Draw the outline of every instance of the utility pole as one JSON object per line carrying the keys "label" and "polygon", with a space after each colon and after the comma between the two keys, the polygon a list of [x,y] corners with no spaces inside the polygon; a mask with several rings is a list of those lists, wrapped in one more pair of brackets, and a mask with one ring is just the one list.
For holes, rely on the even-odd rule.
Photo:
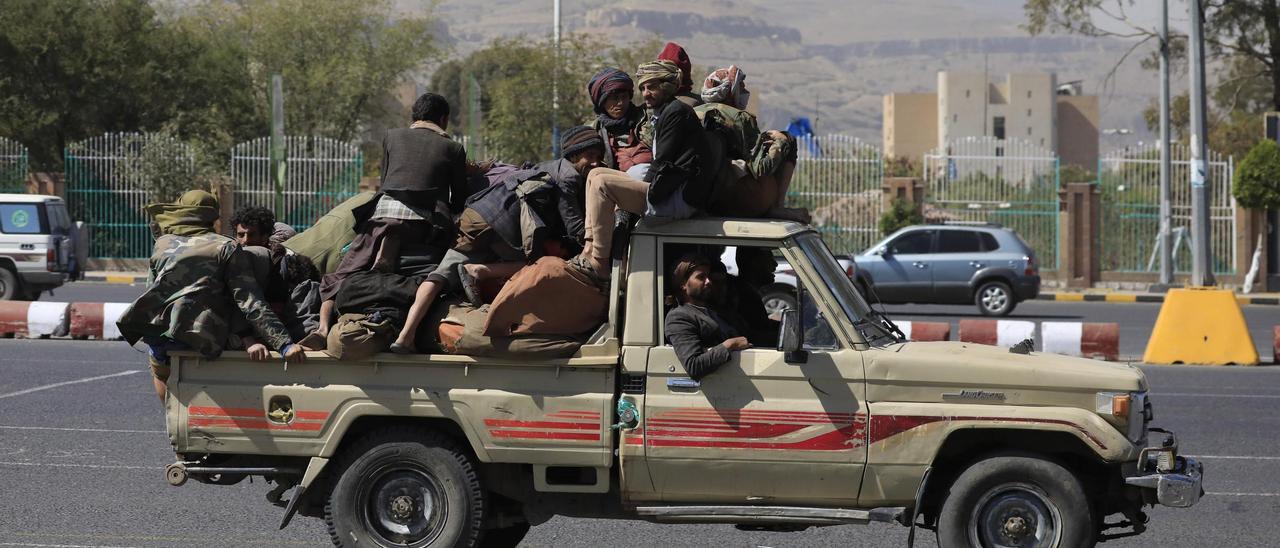
{"label": "utility pole", "polygon": [[554,21],[553,30],[554,54],[553,81],[553,101],[551,146],[553,158],[561,157],[560,130],[558,126],[559,101],[558,92],[558,81],[560,69],[560,45],[561,23],[561,0],[553,0],[553,15]]}
{"label": "utility pole", "polygon": [[1191,126],[1191,152],[1190,177],[1192,200],[1192,213],[1191,239],[1193,254],[1192,286],[1211,286],[1215,283],[1210,264],[1209,248],[1211,231],[1209,220],[1209,206],[1206,185],[1206,167],[1207,149],[1204,50],[1202,33],[1203,13],[1200,0],[1190,0],[1189,4],[1191,24],[1188,47],[1191,77],[1190,102]]}
{"label": "utility pole", "polygon": [[1169,104],[1170,86],[1169,67],[1168,0],[1162,0],[1162,14],[1160,34],[1160,62],[1159,67],[1161,82],[1160,99],[1160,142],[1159,146],[1160,160],[1159,185],[1160,198],[1159,215],[1159,246],[1160,284],[1166,288],[1173,283],[1173,267],[1171,233],[1172,225],[1170,177],[1171,168],[1170,149],[1170,119]]}
{"label": "utility pole", "polygon": [[270,141],[270,171],[275,187],[274,211],[276,218],[280,220],[284,220],[284,197],[283,197],[286,169],[284,127],[283,92],[283,79],[281,74],[272,74],[271,101],[272,116],[271,121],[272,127]]}

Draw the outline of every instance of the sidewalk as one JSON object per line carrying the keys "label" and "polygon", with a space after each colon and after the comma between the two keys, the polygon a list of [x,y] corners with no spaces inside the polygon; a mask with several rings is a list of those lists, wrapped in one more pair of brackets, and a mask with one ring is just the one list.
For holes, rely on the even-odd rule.
{"label": "sidewalk", "polygon": [[[1080,289],[1078,290],[1054,290],[1041,292],[1036,300],[1080,302],[1147,303],[1160,303],[1164,301],[1165,294],[1157,293],[1102,289]],[[1246,295],[1236,293],[1236,301],[1242,305],[1280,305],[1280,293],[1255,293]]]}

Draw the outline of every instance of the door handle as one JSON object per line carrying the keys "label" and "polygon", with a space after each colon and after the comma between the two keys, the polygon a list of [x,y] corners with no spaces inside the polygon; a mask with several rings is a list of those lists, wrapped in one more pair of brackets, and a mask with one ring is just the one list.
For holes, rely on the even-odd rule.
{"label": "door handle", "polygon": [[677,392],[690,393],[697,392],[700,388],[700,381],[689,378],[669,378],[667,382],[668,389],[672,392]]}
{"label": "door handle", "polygon": [[981,268],[985,265],[982,263],[976,261],[972,261],[969,263],[971,267],[977,268]]}
{"label": "door handle", "polygon": [[922,269],[927,268],[928,264],[921,262],[917,261],[912,263],[913,266],[919,269]]}

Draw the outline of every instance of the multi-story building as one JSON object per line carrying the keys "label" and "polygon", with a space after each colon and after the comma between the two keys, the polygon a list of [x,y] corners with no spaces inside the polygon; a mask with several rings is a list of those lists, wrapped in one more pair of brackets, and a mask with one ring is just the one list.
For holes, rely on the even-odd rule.
{"label": "multi-story building", "polygon": [[893,93],[884,96],[883,129],[884,153],[891,157],[902,157],[917,162],[921,156],[949,142],[966,137],[990,136],[999,139],[1016,139],[1034,144],[1056,152],[1064,165],[1095,166],[1098,158],[1098,102],[1096,96],[1082,96],[1078,82],[1058,86],[1055,73],[1009,74],[1002,83],[991,83],[986,74],[940,71],[937,76],[937,93]]}

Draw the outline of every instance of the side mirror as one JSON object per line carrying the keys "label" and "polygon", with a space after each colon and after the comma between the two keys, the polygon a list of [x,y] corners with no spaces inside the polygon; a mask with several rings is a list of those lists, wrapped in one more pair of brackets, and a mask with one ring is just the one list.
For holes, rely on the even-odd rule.
{"label": "side mirror", "polygon": [[875,251],[876,255],[884,256],[888,256],[892,255],[891,248],[887,245],[879,247]]}
{"label": "side mirror", "polygon": [[807,352],[802,349],[804,336],[800,319],[799,311],[789,309],[783,311],[780,326],[779,345],[778,350],[784,352],[784,358],[787,363],[802,363],[807,361]]}

